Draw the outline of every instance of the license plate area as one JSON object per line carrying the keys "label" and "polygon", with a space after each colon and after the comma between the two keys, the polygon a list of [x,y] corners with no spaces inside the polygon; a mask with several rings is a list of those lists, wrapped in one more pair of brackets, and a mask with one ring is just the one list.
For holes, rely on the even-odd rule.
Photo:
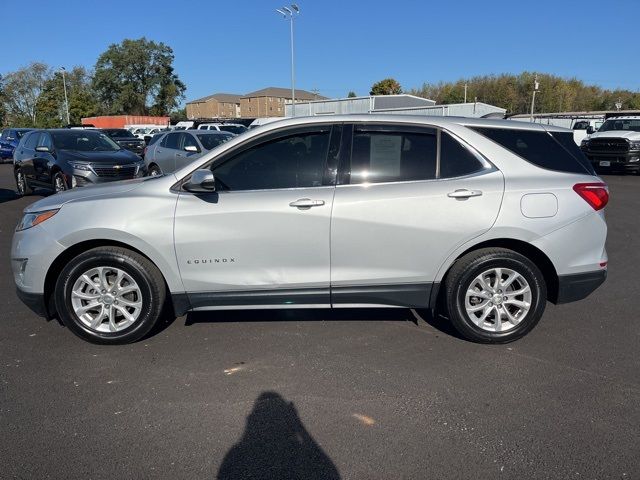
{"label": "license plate area", "polygon": [[604,161],[604,160],[599,162],[599,166],[605,167],[609,167],[611,166],[611,162],[609,161]]}

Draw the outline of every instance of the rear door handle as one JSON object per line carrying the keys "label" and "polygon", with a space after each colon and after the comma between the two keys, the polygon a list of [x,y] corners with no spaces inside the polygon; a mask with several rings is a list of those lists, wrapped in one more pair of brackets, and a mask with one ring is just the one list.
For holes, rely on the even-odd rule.
{"label": "rear door handle", "polygon": [[302,198],[288,204],[290,205],[288,206],[307,209],[313,207],[321,206],[325,204],[324,200],[313,200],[306,198]]}
{"label": "rear door handle", "polygon": [[446,195],[451,198],[461,199],[465,199],[467,198],[481,196],[483,191],[475,190],[459,189],[449,193]]}

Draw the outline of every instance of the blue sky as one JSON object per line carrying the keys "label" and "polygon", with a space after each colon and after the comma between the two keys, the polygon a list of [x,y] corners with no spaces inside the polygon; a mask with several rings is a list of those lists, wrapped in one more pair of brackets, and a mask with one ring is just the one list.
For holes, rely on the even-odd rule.
{"label": "blue sky", "polygon": [[[302,12],[296,21],[296,86],[332,97],[346,96],[348,90],[367,95],[372,82],[392,75],[407,89],[426,83],[477,75],[536,71],[577,78],[609,88],[640,89],[640,0],[539,0],[371,1],[297,0]],[[290,87],[289,26],[274,10],[284,4],[276,0],[178,1],[153,0],[149,1],[25,1],[14,12],[14,22],[3,22],[2,36],[5,47],[0,64],[0,74],[35,61],[43,61],[53,66],[94,65],[97,58],[110,44],[141,36],[168,44],[175,52],[175,70],[187,86],[187,101],[216,92],[244,93],[268,86]]]}

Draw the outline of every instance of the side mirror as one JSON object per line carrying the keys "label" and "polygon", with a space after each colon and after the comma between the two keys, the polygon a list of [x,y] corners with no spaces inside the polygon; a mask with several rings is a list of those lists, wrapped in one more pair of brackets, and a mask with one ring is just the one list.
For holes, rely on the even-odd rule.
{"label": "side mirror", "polygon": [[46,146],[38,146],[34,149],[38,152],[42,152],[47,153],[51,152],[50,148]]}
{"label": "side mirror", "polygon": [[592,126],[588,126],[586,130],[586,133],[589,135],[594,133],[595,131],[594,127]]}
{"label": "side mirror", "polygon": [[199,151],[197,147],[192,145],[188,145],[184,147],[184,151],[193,153],[197,153]]}
{"label": "side mirror", "polygon": [[194,193],[207,193],[215,191],[215,179],[213,173],[207,169],[199,169],[192,173],[190,181],[184,184],[183,188],[188,191]]}

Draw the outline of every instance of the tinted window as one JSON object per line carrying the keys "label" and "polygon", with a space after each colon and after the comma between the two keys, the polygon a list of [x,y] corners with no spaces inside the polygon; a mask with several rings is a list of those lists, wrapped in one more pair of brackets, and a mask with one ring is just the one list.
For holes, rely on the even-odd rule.
{"label": "tinted window", "polygon": [[187,146],[191,146],[196,147],[200,152],[200,148],[195,138],[191,134],[187,133],[183,133],[183,143],[182,147],[183,149],[187,147]]}
{"label": "tinted window", "polygon": [[52,133],[53,143],[56,149],[82,151],[116,151],[121,150],[119,146],[105,134],[89,130],[70,130],[68,131],[59,131]]}
{"label": "tinted window", "polygon": [[41,133],[38,132],[34,132],[29,135],[26,139],[24,144],[25,148],[34,149],[35,149],[36,146]]}
{"label": "tinted window", "polygon": [[239,125],[223,125],[219,126],[219,129],[223,131],[227,131],[236,134],[240,134],[248,130],[247,129],[247,128],[243,126]]}
{"label": "tinted window", "polygon": [[592,170],[588,168],[567,151],[554,137],[545,131],[540,131],[496,128],[474,127],[473,129],[482,134],[531,163],[542,168],[571,173],[592,174]]}
{"label": "tinted window", "polygon": [[198,138],[203,146],[206,150],[210,150],[232,138],[232,136],[227,134],[228,135],[222,134],[218,135],[206,134],[197,134]]}
{"label": "tinted window", "polygon": [[437,138],[435,131],[430,129],[422,133],[387,131],[369,131],[363,130],[354,130],[350,174],[350,183],[355,184],[435,179],[436,173]]}
{"label": "tinted window", "polygon": [[572,156],[592,175],[597,175],[590,161],[586,157],[582,151],[575,142],[573,137],[573,133],[567,133],[553,132],[552,135],[568,152]]}
{"label": "tinted window", "polygon": [[214,175],[221,185],[222,189],[239,190],[293,188],[321,186],[329,139],[329,128],[324,131],[317,131],[292,135],[263,143],[245,150],[219,166],[214,166]]}
{"label": "tinted window", "polygon": [[5,139],[9,136],[8,131],[8,130],[4,129],[6,130],[3,130],[0,136],[0,139]]}
{"label": "tinted window", "polygon": [[471,174],[481,170],[485,167],[479,158],[467,148],[449,134],[442,131],[441,138],[440,177],[441,178],[447,178],[458,177]]}
{"label": "tinted window", "polygon": [[163,134],[156,134],[150,139],[149,144],[150,145],[154,144],[155,143],[161,138],[163,137]]}
{"label": "tinted window", "polygon": [[172,149],[178,149],[179,145],[180,133],[171,133],[166,135],[161,144],[164,147]]}
{"label": "tinted window", "polygon": [[102,131],[107,135],[112,138],[136,138],[135,135],[128,130],[124,129],[106,129]]}

